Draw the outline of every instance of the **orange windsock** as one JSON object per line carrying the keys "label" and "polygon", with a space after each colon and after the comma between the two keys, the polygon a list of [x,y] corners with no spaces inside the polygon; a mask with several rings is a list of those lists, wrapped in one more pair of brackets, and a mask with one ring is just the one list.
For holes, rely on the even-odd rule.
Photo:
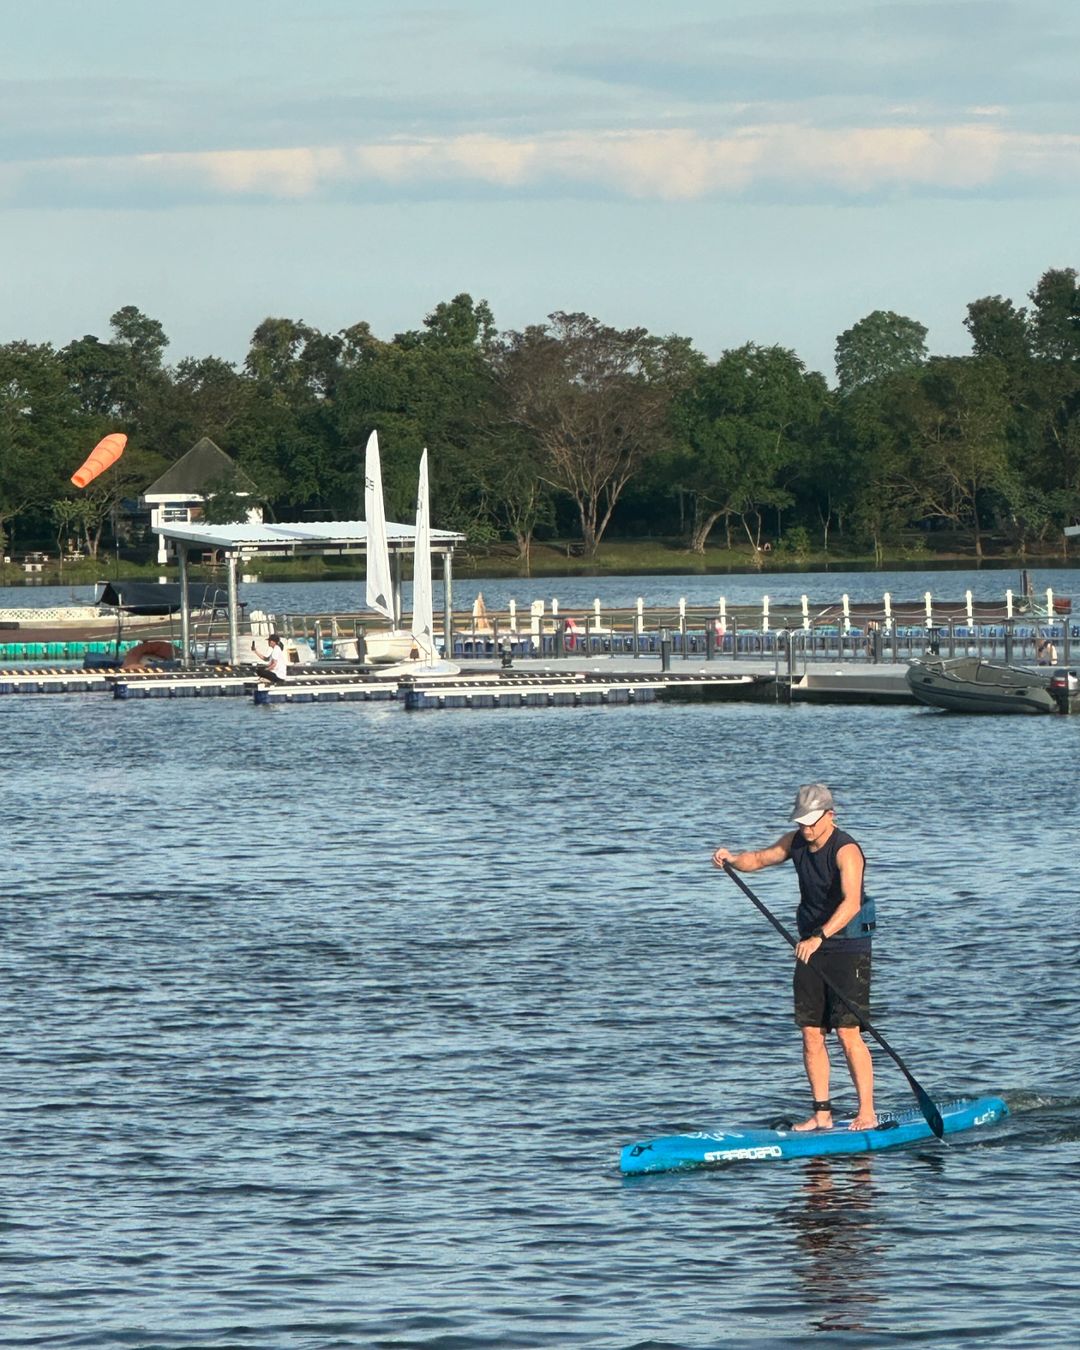
{"label": "orange windsock", "polygon": [[78,488],[83,488],[118,459],[126,446],[127,436],[121,433],[113,433],[103,438],[94,448],[86,460],[72,476],[71,480]]}

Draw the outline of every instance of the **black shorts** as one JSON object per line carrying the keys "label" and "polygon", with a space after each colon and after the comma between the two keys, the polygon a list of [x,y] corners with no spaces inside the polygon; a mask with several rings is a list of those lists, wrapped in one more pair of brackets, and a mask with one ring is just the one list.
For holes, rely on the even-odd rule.
{"label": "black shorts", "polygon": [[[871,953],[866,951],[819,949],[808,963],[796,961],[793,983],[795,1024],[800,1027],[818,1027],[829,1030],[839,1027],[857,1027],[870,1016]],[[858,1013],[852,1012],[827,988],[819,973],[820,969]]]}

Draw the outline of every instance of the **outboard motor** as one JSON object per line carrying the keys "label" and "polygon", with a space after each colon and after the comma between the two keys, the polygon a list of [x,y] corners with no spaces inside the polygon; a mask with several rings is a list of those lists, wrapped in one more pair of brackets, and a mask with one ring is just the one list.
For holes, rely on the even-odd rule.
{"label": "outboard motor", "polygon": [[1071,712],[1080,692],[1080,679],[1076,670],[1068,669],[1061,669],[1054,672],[1050,679],[1049,690],[1057,705],[1060,712],[1067,714]]}

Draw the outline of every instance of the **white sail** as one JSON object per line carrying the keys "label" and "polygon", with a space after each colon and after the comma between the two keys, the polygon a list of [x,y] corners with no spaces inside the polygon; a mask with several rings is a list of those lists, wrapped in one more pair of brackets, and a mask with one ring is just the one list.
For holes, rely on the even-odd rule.
{"label": "white sail", "polygon": [[435,660],[433,629],[433,608],[427,449],[425,447],[420,462],[417,503],[414,566],[412,633],[420,650],[420,659],[430,664]]}
{"label": "white sail", "polygon": [[380,613],[393,623],[395,619],[391,573],[382,485],[380,453],[376,431],[372,431],[367,442],[365,460],[365,517],[367,526],[366,581],[366,602],[368,607]]}

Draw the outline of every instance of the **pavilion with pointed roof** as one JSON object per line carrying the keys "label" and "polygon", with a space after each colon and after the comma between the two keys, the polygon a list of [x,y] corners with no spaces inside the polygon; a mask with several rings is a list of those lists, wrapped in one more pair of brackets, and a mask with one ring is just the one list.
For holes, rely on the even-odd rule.
{"label": "pavilion with pointed roof", "polygon": [[[150,510],[152,530],[158,532],[157,562],[164,566],[170,559],[168,535],[161,532],[162,526],[191,524],[201,519],[204,506],[215,485],[228,481],[239,497],[254,497],[257,489],[251,480],[227,453],[208,437],[204,436],[142,493],[142,501]],[[254,502],[247,512],[247,523],[261,525],[263,518],[262,507]]]}

